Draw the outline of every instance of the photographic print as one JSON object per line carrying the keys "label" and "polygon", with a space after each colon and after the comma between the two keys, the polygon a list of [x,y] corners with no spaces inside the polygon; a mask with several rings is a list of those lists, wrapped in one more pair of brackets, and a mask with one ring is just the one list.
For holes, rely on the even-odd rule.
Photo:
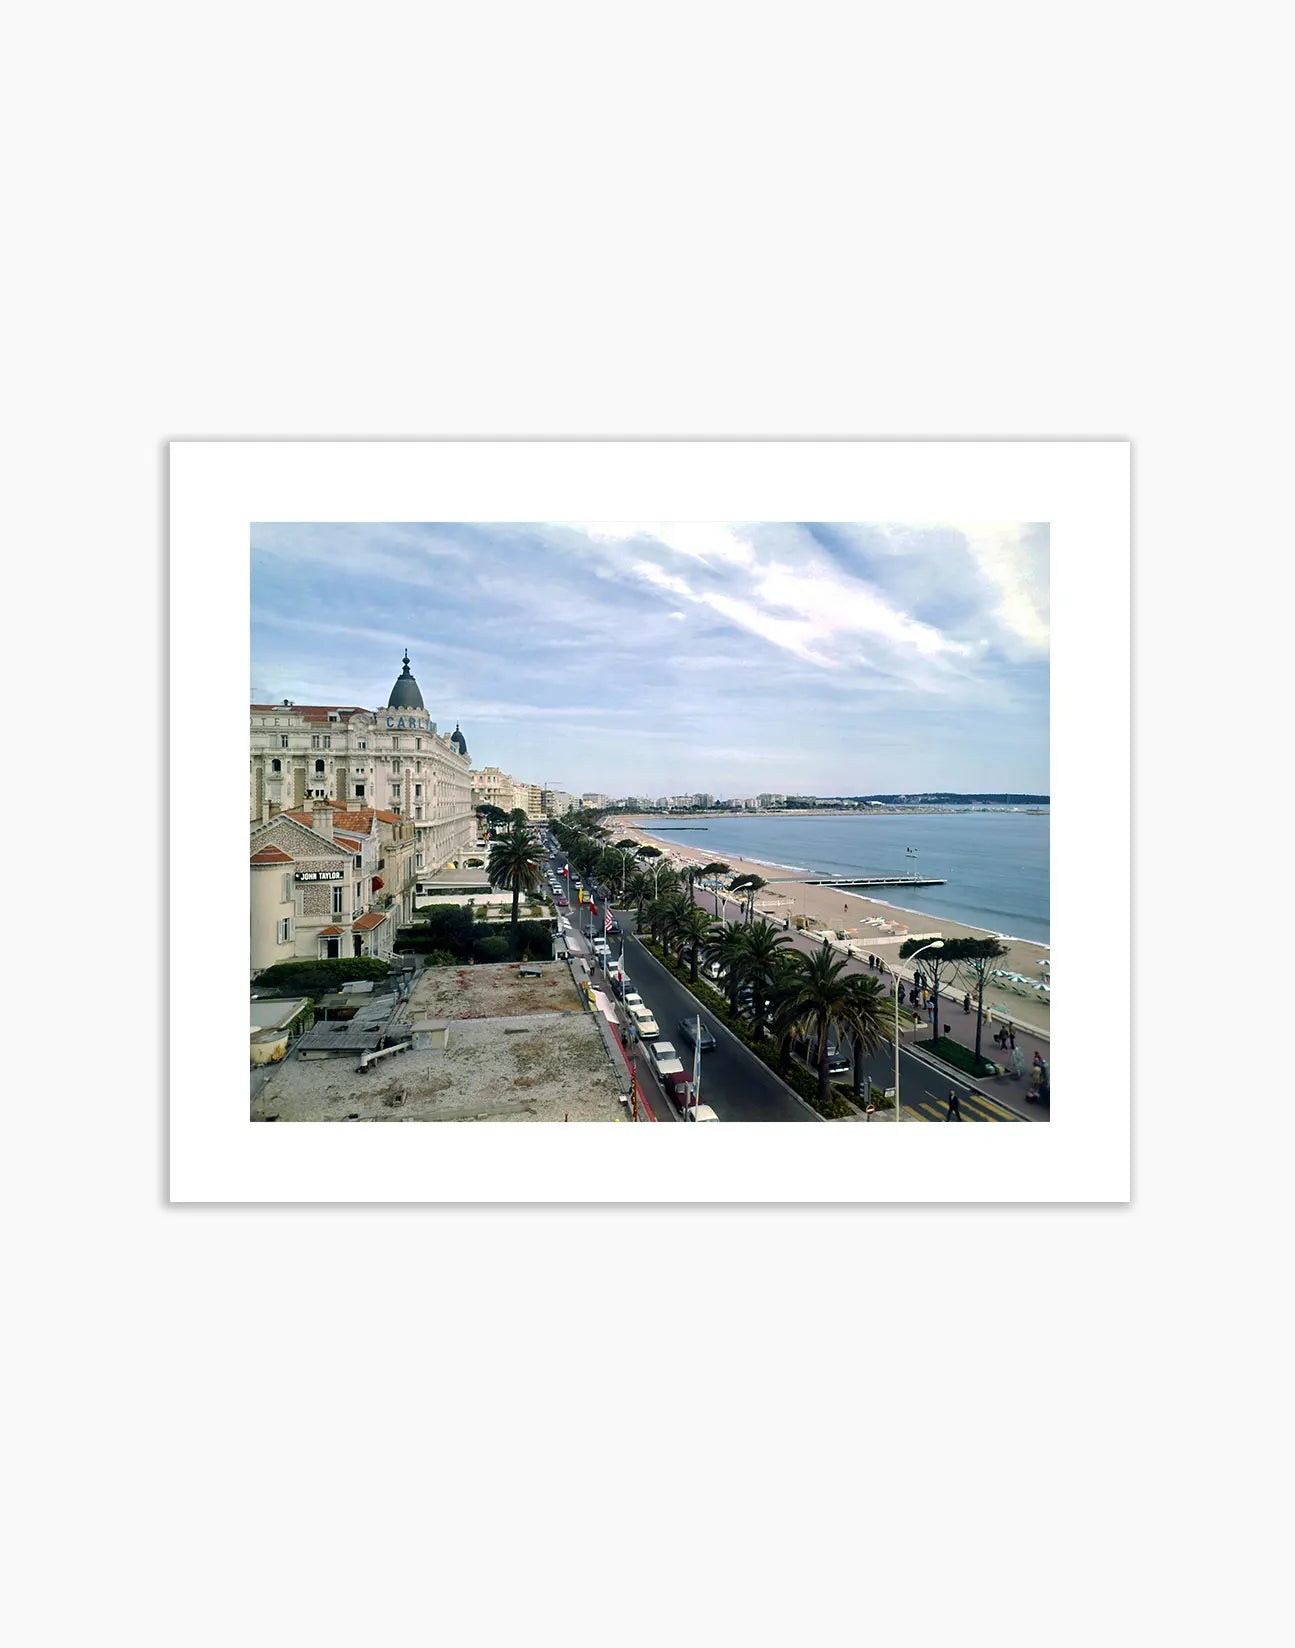
{"label": "photographic print", "polygon": [[1049,534],[1047,522],[831,522],[707,523],[278,522],[252,526],[249,744],[251,1112],[253,1122],[1048,1123],[1051,1113],[1049,866]]}
{"label": "photographic print", "polygon": [[[1117,991],[1076,989],[1079,958],[1100,941],[1103,981],[1126,976],[1128,943],[1128,446],[1123,442],[513,441],[175,442],[171,450],[171,1196],[182,1201],[966,1201],[1126,1199],[1129,1170],[1128,1012]],[[178,832],[199,816],[220,848],[196,867]],[[1101,1002],[1100,1080],[1089,1052],[1095,999]],[[198,944],[208,990],[191,988]]]}

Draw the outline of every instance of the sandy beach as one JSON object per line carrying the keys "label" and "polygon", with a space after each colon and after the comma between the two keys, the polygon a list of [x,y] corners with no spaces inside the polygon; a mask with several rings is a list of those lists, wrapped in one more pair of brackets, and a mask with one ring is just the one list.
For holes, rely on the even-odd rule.
{"label": "sandy beach", "polygon": [[[992,936],[988,930],[886,904],[879,900],[790,879],[790,871],[770,864],[712,854],[651,833],[621,818],[606,820],[617,836],[658,845],[677,866],[723,858],[733,875],[758,874],[772,883],[756,896],[756,912],[774,920],[794,920],[797,915],[810,917],[822,928],[843,936],[857,953],[878,955],[890,966],[898,965],[903,976],[912,974],[907,963],[898,963],[898,951],[906,938],[927,935],[982,938]],[[1047,999],[1032,992],[1024,997],[996,985],[986,988],[985,1005],[1026,1032],[1049,1035],[1050,1011]],[[1051,959],[1048,945],[1013,938],[999,966],[1031,980],[1048,977],[1040,963]],[[961,1015],[961,988],[950,1006]],[[729,914],[736,914],[737,900],[727,900]],[[712,906],[710,895],[697,895]],[[914,888],[911,897],[920,897],[920,889]],[[950,1017],[942,1001],[942,1017]],[[721,894],[720,908],[723,913],[726,904]]]}

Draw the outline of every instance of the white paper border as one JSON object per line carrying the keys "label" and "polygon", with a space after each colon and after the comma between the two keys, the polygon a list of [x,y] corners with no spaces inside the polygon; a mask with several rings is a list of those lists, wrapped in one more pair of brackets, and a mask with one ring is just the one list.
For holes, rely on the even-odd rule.
{"label": "white paper border", "polygon": [[[513,1201],[976,1202],[1121,1201],[1129,1197],[1129,446],[1123,441],[538,441],[173,442],[171,446],[171,864],[170,1193],[172,1201],[329,1202]],[[1055,1076],[1050,1124],[984,1127],[730,1124],[702,1130],[663,1126],[254,1125],[248,1120],[246,782],[249,657],[249,528],[252,521],[671,521],[1045,521],[1050,523],[1052,632],[1051,931],[1060,988],[1051,1010]],[[1100,1061],[1086,1061],[1100,1008]]]}

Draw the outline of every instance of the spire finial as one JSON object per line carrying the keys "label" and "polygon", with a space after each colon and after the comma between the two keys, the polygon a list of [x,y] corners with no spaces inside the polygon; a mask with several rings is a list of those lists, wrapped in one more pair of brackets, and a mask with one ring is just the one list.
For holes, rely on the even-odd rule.
{"label": "spire finial", "polygon": [[404,674],[409,674],[410,657],[406,646],[403,657]]}

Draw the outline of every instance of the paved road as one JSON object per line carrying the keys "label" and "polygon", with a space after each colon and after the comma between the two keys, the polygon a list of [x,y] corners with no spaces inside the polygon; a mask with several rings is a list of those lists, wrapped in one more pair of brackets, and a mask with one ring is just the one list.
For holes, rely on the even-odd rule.
{"label": "paved road", "polygon": [[[712,1106],[722,1121],[812,1121],[816,1118],[763,1064],[706,1009],[701,1009],[703,1021],[715,1035],[717,1046],[702,1055],[702,1101]],[[1009,1122],[1024,1119],[1007,1104],[973,1091],[966,1083],[933,1068],[909,1050],[908,1039],[901,1044],[900,1077],[903,1116],[943,1122],[947,1117],[949,1087],[956,1089],[963,1122]],[[686,1068],[691,1066],[691,1050],[678,1034],[679,1019],[696,1014],[697,1004],[686,987],[633,936],[633,913],[618,911],[617,918],[626,931],[623,942],[611,939],[613,956],[623,953],[625,971],[658,1022],[662,1037],[674,1043]],[[865,1071],[876,1087],[889,1088],[894,1084],[893,1050],[888,1046],[866,1060]],[[672,1109],[662,1096],[640,1048],[637,1054],[641,1083],[661,1119],[673,1119]],[[571,941],[572,950],[586,956],[589,941],[580,935]],[[1022,1083],[1022,1092],[1004,1096],[1027,1116]],[[588,929],[589,908],[572,905],[572,927],[582,914]],[[604,973],[594,969],[595,987],[608,988]],[[596,934],[602,934],[601,908],[593,926]]]}

